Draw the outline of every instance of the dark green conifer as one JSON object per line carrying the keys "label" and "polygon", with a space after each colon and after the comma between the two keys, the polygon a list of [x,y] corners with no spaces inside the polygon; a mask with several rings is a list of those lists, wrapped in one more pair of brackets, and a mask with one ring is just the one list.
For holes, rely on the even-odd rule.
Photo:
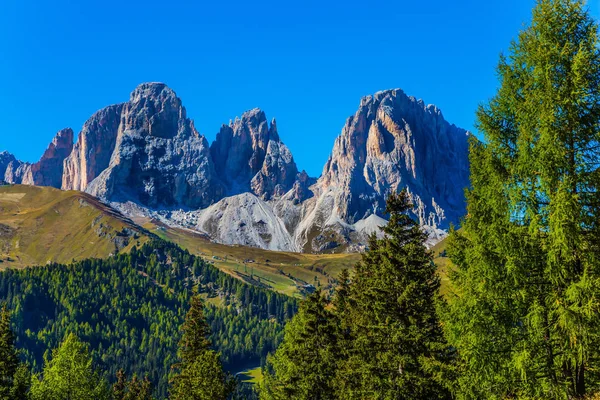
{"label": "dark green conifer", "polygon": [[273,356],[268,359],[265,375],[260,391],[260,399],[265,400],[291,399],[302,400],[325,400],[334,398],[335,376],[337,365],[337,357],[339,353],[337,346],[337,336],[338,330],[335,317],[326,308],[327,304],[319,290],[311,295],[301,304],[298,314],[286,325],[284,339]]}
{"label": "dark green conifer", "polygon": [[186,316],[185,322],[182,326],[182,337],[179,344],[179,353],[180,362],[176,365],[170,392],[172,400],[226,400],[235,388],[235,381],[223,370],[219,354],[210,348],[210,341],[206,338],[209,334],[209,328],[204,317],[203,308],[203,303],[199,295],[194,295],[190,301],[190,308]]}
{"label": "dark green conifer", "polygon": [[4,303],[0,310],[0,399],[15,400],[25,399],[30,385],[30,373],[27,367],[20,362],[18,352],[15,346],[15,336],[11,328],[11,313]]}
{"label": "dark green conifer", "polygon": [[412,208],[408,193],[404,191],[388,198],[386,212],[390,217],[388,225],[383,228],[384,238],[371,237],[368,250],[356,267],[345,308],[340,317],[350,329],[350,337],[337,378],[339,385],[338,398],[349,399],[439,399],[449,398],[449,392],[442,383],[439,372],[448,360],[448,351],[436,313],[436,304],[440,283],[431,254],[425,246],[426,235],[415,221],[407,214]]}

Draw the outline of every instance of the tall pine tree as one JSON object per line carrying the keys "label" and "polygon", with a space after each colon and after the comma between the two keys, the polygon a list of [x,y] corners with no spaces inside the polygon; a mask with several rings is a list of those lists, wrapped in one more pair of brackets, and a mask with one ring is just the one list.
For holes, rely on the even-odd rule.
{"label": "tall pine tree", "polygon": [[317,291],[308,297],[301,305],[298,314],[286,325],[284,339],[273,356],[268,358],[264,379],[259,392],[261,400],[325,400],[334,398],[335,379],[339,350],[337,346],[337,337],[338,333],[337,322],[333,314],[326,309],[327,304],[321,292]]}
{"label": "tall pine tree", "polygon": [[484,136],[484,143],[471,142],[471,188],[467,193],[468,215],[464,223],[464,232],[453,234],[449,252],[456,269],[451,276],[453,289],[444,318],[448,340],[460,355],[462,376],[456,384],[459,398],[532,398],[559,399],[580,397],[599,385],[598,350],[600,346],[600,193],[600,56],[597,25],[587,12],[583,1],[565,0],[539,0],[533,12],[532,22],[511,45],[509,55],[501,57],[498,69],[500,87],[495,97],[477,111],[478,129]]}
{"label": "tall pine tree", "polygon": [[338,300],[342,325],[350,330],[344,350],[345,358],[339,371],[337,380],[339,384],[338,399],[444,399],[450,397],[440,378],[440,371],[448,360],[449,354],[436,313],[436,304],[440,283],[431,254],[424,245],[427,236],[407,213],[412,207],[408,193],[404,191],[388,198],[386,212],[390,217],[388,225],[383,228],[384,238],[371,237],[369,248],[356,268],[352,281],[343,291],[350,291],[343,303]]}
{"label": "tall pine tree", "polygon": [[29,387],[30,374],[26,366],[20,362],[18,352],[15,346],[15,336],[11,328],[11,313],[4,303],[0,310],[0,399],[15,400],[20,400],[25,398]]}
{"label": "tall pine tree", "polygon": [[223,370],[219,354],[210,348],[211,343],[207,338],[210,332],[203,313],[203,302],[199,295],[194,295],[190,301],[190,308],[181,329],[183,334],[179,344],[179,354],[180,362],[174,368],[175,372],[172,381],[170,396],[171,400],[226,400],[235,388],[235,381]]}

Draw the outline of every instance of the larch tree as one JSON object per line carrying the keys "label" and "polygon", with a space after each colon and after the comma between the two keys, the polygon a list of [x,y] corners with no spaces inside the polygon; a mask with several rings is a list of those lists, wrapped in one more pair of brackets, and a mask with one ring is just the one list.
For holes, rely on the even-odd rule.
{"label": "larch tree", "polygon": [[590,16],[583,1],[565,0],[538,0],[530,23],[512,44],[508,55],[501,57],[498,69],[500,85],[495,96],[477,111],[478,127],[485,141],[471,141],[471,188],[467,191],[468,213],[461,232],[453,232],[449,253],[455,267],[451,277],[452,289],[443,319],[447,338],[459,355],[461,376],[455,387],[458,398],[540,398],[551,399],[578,398],[599,386],[600,312],[600,170],[600,55],[597,24]]}
{"label": "larch tree", "polygon": [[46,359],[41,376],[33,378],[30,396],[32,400],[110,400],[110,389],[108,383],[94,367],[92,359],[88,351],[87,345],[83,343],[74,335],[70,334],[52,354],[51,359]]}

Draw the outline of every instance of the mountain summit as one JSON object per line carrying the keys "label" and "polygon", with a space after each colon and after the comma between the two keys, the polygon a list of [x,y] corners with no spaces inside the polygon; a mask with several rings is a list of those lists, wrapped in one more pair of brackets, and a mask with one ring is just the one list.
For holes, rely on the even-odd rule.
{"label": "mountain summit", "polygon": [[468,132],[446,122],[438,108],[406,95],[399,89],[383,91],[363,98],[356,113],[347,120],[320,177],[316,179],[299,170],[289,149],[281,140],[275,118],[270,123],[262,110],[254,108],[222,127],[211,145],[198,133],[176,93],[163,83],[143,83],[133,91],[128,102],[109,106],[97,112],[85,123],[74,145],[72,129],[59,131],[39,162],[32,164],[21,162],[7,152],[0,153],[0,177],[9,182],[85,191],[106,201],[128,214],[150,216],[166,223],[200,231],[223,243],[250,245],[269,249],[313,252],[353,250],[363,247],[369,234],[378,231],[378,226],[386,223],[385,200],[388,194],[407,188],[415,205],[414,216],[429,233],[433,241],[440,238],[451,223],[457,224],[465,212],[464,188],[468,186]]}

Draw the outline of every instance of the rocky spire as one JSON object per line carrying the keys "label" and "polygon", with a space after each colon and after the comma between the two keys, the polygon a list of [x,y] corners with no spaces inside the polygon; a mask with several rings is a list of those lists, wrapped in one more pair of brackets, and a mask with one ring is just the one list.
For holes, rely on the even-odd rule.
{"label": "rocky spire", "polygon": [[241,117],[228,125],[223,125],[211,147],[211,153],[218,174],[222,181],[226,183],[230,194],[234,194],[251,191],[258,196],[267,199],[276,196],[280,196],[289,190],[294,183],[298,171],[290,151],[281,141],[278,134],[276,122],[274,118],[269,126],[264,112],[258,108],[243,113]]}
{"label": "rocky spire", "polygon": [[60,188],[62,183],[63,169],[63,165],[65,160],[70,154],[73,148],[74,134],[72,128],[66,128],[58,132],[38,162],[31,165],[30,170],[23,176],[22,183],[25,184],[41,186],[48,186]]}

